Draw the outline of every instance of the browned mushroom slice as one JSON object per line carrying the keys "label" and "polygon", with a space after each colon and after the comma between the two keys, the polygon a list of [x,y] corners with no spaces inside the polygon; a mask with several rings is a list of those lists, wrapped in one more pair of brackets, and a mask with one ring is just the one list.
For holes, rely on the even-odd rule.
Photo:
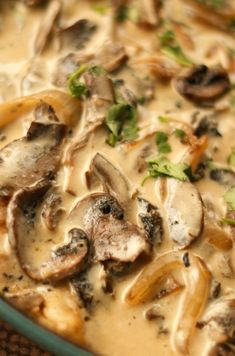
{"label": "browned mushroom slice", "polygon": [[84,75],[85,83],[89,90],[90,94],[90,98],[87,102],[86,109],[87,111],[86,120],[89,124],[89,122],[100,121],[100,125],[102,123],[107,114],[109,107],[113,104],[115,100],[113,84],[112,80],[108,76],[104,74],[98,75],[98,76],[93,73],[87,72]]}
{"label": "browned mushroom slice", "polygon": [[204,199],[203,201],[205,206],[204,209],[204,223],[203,238],[210,244],[216,248],[223,251],[230,250],[233,245],[232,239],[230,235],[230,227],[225,225],[221,224],[222,216],[220,216],[216,210],[216,208],[210,200]]}
{"label": "browned mushroom slice", "polygon": [[195,102],[199,104],[204,104],[212,102],[220,97],[227,92],[230,88],[230,81],[227,73],[222,67],[218,66],[212,67],[210,68],[204,65],[199,65],[192,68],[185,70],[183,74],[179,76],[174,79],[174,84],[176,89],[182,96],[191,101]]}
{"label": "browned mushroom slice", "polygon": [[[7,224],[11,245],[15,247],[20,264],[23,270],[33,279],[41,281],[55,281],[63,279],[77,273],[83,266],[88,253],[88,240],[86,234],[80,228],[69,228],[65,233],[65,242],[49,249],[48,248],[49,233],[42,228],[40,219],[41,213],[41,203],[50,186],[48,182],[41,182],[38,185],[19,190],[13,197],[8,208],[8,219]],[[40,254],[43,248],[43,244],[47,247],[44,253]],[[38,242],[42,248],[35,247]]]}
{"label": "browned mushroom slice", "polygon": [[90,165],[89,170],[86,175],[88,187],[91,187],[91,184],[94,179],[93,176],[96,176],[101,182],[105,191],[107,191],[111,194],[118,200],[121,205],[127,203],[130,198],[129,191],[129,187],[128,183],[126,179],[120,171],[109,161],[101,154],[97,153],[92,160]]}
{"label": "browned mushroom slice", "polygon": [[123,47],[116,43],[112,43],[108,42],[103,45],[101,49],[97,54],[94,60],[98,64],[102,66],[106,71],[111,72],[115,71],[116,70],[123,64],[124,64],[127,59],[127,55]]}
{"label": "browned mushroom slice", "polygon": [[39,54],[44,50],[47,43],[50,35],[52,31],[55,21],[59,14],[61,7],[61,2],[57,0],[53,0],[49,2],[49,3],[38,30],[34,45],[34,50],[35,54]]}
{"label": "browned mushroom slice", "polygon": [[43,294],[36,290],[25,290],[14,293],[5,293],[4,295],[11,304],[20,309],[24,311],[29,311],[29,312],[36,308],[41,308],[44,304],[44,298]]}
{"label": "browned mushroom slice", "polygon": [[70,53],[64,57],[59,59],[55,67],[55,70],[53,74],[52,82],[55,86],[60,87],[65,87],[67,84],[68,80],[68,76],[72,73],[82,64],[87,64],[93,58],[93,54],[83,53]]}
{"label": "browned mushroom slice", "polygon": [[32,6],[43,5],[47,3],[49,1],[47,0],[23,0],[23,4],[24,3],[28,6]]}
{"label": "browned mushroom slice", "polygon": [[149,26],[157,26],[160,22],[160,10],[162,5],[162,1],[158,0],[146,0],[144,1],[140,0],[139,3],[139,22]]}
{"label": "browned mushroom slice", "polygon": [[235,301],[234,294],[224,296],[219,299],[211,304],[204,316],[202,320],[198,323],[198,327],[204,328],[205,327],[208,331],[209,336],[213,341],[218,346],[222,344],[226,344],[231,342],[234,343],[235,335]]}
{"label": "browned mushroom slice", "polygon": [[135,261],[137,257],[144,253],[149,253],[149,244],[143,231],[133,224],[125,220],[123,210],[114,197],[104,193],[95,193],[79,201],[71,213],[69,219],[70,226],[80,226],[87,234],[90,238],[93,246],[93,251],[95,260],[100,261],[104,261],[111,260],[123,262],[131,262]]}
{"label": "browned mushroom slice", "polygon": [[54,123],[44,124],[37,122],[32,122],[26,136],[12,142],[0,150],[0,190],[6,193],[5,195],[10,196],[12,192],[23,187],[28,186],[38,181],[43,178],[52,178],[58,168],[61,157],[61,151],[60,149],[66,132],[65,125]]}
{"label": "browned mushroom slice", "polygon": [[59,219],[63,211],[62,204],[62,200],[61,196],[58,191],[55,190],[57,189],[52,189],[51,193],[47,196],[43,205],[42,212],[42,217],[44,222],[47,229],[52,231],[56,229],[57,225],[58,225]]}
{"label": "browned mushroom slice", "polygon": [[84,114],[83,116],[85,121],[83,126],[84,128],[81,134],[74,138],[68,147],[65,157],[65,161],[70,164],[70,169],[73,161],[73,157],[76,152],[87,143],[91,133],[92,132],[103,123],[104,120],[111,105],[113,105],[115,101],[115,97],[113,83],[111,79],[107,75],[103,74],[97,76],[93,73],[87,71],[84,75],[85,84],[89,90],[90,95],[88,99],[84,102]]}
{"label": "browned mushroom slice", "polygon": [[193,184],[189,182],[183,182],[172,178],[168,178],[162,181],[163,189],[165,195],[163,198],[167,224],[170,238],[182,248],[187,246],[200,235],[203,227],[203,207],[201,198],[199,192]]}
{"label": "browned mushroom slice", "polygon": [[163,236],[163,228],[162,219],[159,213],[159,212],[158,208],[153,205],[146,200],[142,198],[138,198],[138,202],[140,210],[140,212],[138,215],[139,219],[145,230],[150,241],[155,244],[161,244]]}
{"label": "browned mushroom slice", "polygon": [[235,17],[235,7],[233,1],[215,1],[209,0],[205,1],[193,0],[189,0],[187,5],[190,5],[191,13],[190,11],[191,15],[197,19],[201,20],[206,23],[226,31],[231,31],[234,29],[233,25]]}
{"label": "browned mushroom slice", "polygon": [[69,50],[76,49],[81,49],[86,42],[90,40],[91,37],[96,30],[97,27],[96,24],[89,20],[85,19],[80,19],[70,26],[66,28],[62,28],[59,33],[63,47]]}

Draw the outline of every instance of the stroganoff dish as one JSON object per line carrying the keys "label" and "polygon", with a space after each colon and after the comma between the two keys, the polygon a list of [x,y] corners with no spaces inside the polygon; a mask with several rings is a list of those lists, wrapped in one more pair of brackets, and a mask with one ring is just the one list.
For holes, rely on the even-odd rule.
{"label": "stroganoff dish", "polygon": [[0,5],[0,283],[1,296],[45,327],[98,355],[167,355],[214,356],[235,354],[235,284],[234,280],[235,198],[235,2],[231,0],[158,0],[132,1],[38,0],[2,1]]}

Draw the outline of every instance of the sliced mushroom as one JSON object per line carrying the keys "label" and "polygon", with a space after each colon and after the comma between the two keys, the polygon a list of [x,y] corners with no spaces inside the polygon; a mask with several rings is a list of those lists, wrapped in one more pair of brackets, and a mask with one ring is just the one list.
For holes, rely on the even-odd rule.
{"label": "sliced mushroom", "polygon": [[189,255],[190,266],[186,267],[183,262],[183,257],[177,252],[171,251],[161,255],[153,261],[142,271],[128,291],[125,297],[125,301],[130,305],[137,305],[147,301],[149,298],[153,297],[157,287],[161,281],[168,277],[168,275],[178,268],[182,269],[185,276],[185,282],[186,286],[184,294],[183,301],[181,305],[180,314],[176,320],[175,327],[172,333],[172,347],[174,351],[183,355],[188,355],[189,345],[194,329],[207,300],[209,293],[211,275],[208,269],[204,263],[199,257],[192,254]]}
{"label": "sliced mushroom", "polygon": [[145,25],[156,27],[160,22],[160,10],[162,6],[162,1],[160,0],[148,0],[144,1],[140,0],[138,9],[139,11],[139,22]]}
{"label": "sliced mushroom", "polygon": [[206,327],[206,328],[211,339],[217,344],[230,342],[232,339],[234,342],[235,334],[235,301],[234,294],[224,296],[215,301],[210,305],[203,318],[199,323],[199,327]]}
{"label": "sliced mushroom", "polygon": [[151,243],[156,244],[161,244],[163,237],[163,227],[162,218],[159,212],[158,208],[153,205],[146,200],[142,198],[138,198],[138,205],[139,203],[140,212],[138,215],[140,221],[144,228]]}
{"label": "sliced mushroom", "polygon": [[28,6],[32,6],[43,5],[47,3],[49,1],[47,0],[21,0]]}
{"label": "sliced mushroom", "polygon": [[68,27],[60,29],[59,34],[61,39],[62,45],[62,47],[68,49],[66,50],[71,50],[75,49],[77,50],[83,48],[84,44],[88,41],[89,41],[92,35],[93,35],[97,28],[96,24],[89,20],[85,19],[80,19],[73,24]]}
{"label": "sliced mushroom", "polygon": [[68,277],[78,272],[84,265],[88,252],[88,240],[86,234],[80,229],[75,227],[71,228],[64,232],[65,236],[64,241],[52,249],[46,261],[40,259],[40,252],[37,259],[37,248],[34,247],[35,242],[40,241],[45,244],[48,239],[46,231],[42,229],[40,217],[42,213],[41,209],[41,204],[44,197],[50,187],[50,183],[41,181],[38,185],[23,189],[15,193],[8,207],[7,221],[9,236],[11,244],[15,249],[22,269],[33,279],[40,281],[57,281]]}
{"label": "sliced mushroom", "polygon": [[123,210],[114,197],[104,193],[94,193],[78,202],[71,212],[69,219],[70,226],[80,226],[88,235],[92,242],[94,259],[98,261],[105,261],[112,260],[122,262],[131,262],[135,261],[137,257],[144,253],[148,253],[150,248],[149,244],[143,231],[133,224],[125,220]]}
{"label": "sliced mushroom", "polygon": [[193,184],[189,182],[184,182],[171,178],[167,178],[162,181],[163,201],[166,214],[166,221],[168,228],[170,238],[180,246],[178,247],[184,248],[192,243],[201,233],[203,226],[203,207],[201,198],[199,192]]}
{"label": "sliced mushroom", "polygon": [[62,58],[58,60],[58,61],[55,67],[55,72],[54,70],[52,81],[55,86],[60,87],[66,87],[67,85],[68,80],[68,76],[72,73],[82,64],[87,64],[93,57],[94,56],[86,53],[69,53],[69,54]]}
{"label": "sliced mushroom", "polygon": [[55,230],[58,224],[60,218],[63,211],[62,204],[62,198],[58,191],[56,189],[52,189],[50,193],[46,198],[43,205],[42,212],[42,216],[44,223],[47,228],[47,229],[52,231]]}
{"label": "sliced mushroom", "polygon": [[214,168],[210,170],[210,178],[215,181],[224,186],[227,188],[231,188],[234,184],[235,186],[235,172],[232,171],[232,170],[225,168]]}
{"label": "sliced mushroom", "polygon": [[5,293],[4,295],[11,304],[16,307],[24,311],[31,311],[35,308],[41,308],[44,304],[45,300],[43,294],[36,290],[25,290],[15,293]]}
{"label": "sliced mushroom", "polygon": [[121,205],[125,204],[129,201],[130,197],[129,190],[129,185],[126,179],[120,171],[108,160],[101,154],[97,153],[92,160],[88,172],[86,172],[86,176],[88,188],[91,188],[93,179],[95,175],[101,182],[105,191],[109,192],[112,195],[118,200]]}
{"label": "sliced mushroom", "polygon": [[61,9],[61,2],[57,0],[54,0],[50,1],[46,10],[44,14],[43,19],[39,27],[36,38],[34,44],[34,51],[36,55],[41,54],[45,48],[57,17],[58,17],[59,13]]}
{"label": "sliced mushroom", "polygon": [[127,55],[124,48],[119,44],[115,43],[107,42],[102,46],[100,50],[97,54],[94,59],[94,62],[103,67],[106,71],[111,72],[112,72],[120,68],[120,66],[124,64],[127,59]]}
{"label": "sliced mushroom", "polygon": [[206,23],[210,25],[214,26],[225,31],[233,31],[233,21],[235,17],[235,9],[233,1],[219,2],[209,1],[205,1],[191,0],[187,2],[187,5],[190,5],[190,14],[197,19],[201,20]]}
{"label": "sliced mushroom", "polygon": [[17,98],[9,102],[4,103],[0,105],[0,128],[6,125],[15,120],[21,116],[28,113],[37,106],[43,102],[48,104],[54,109],[58,118],[67,125],[72,126],[77,123],[79,119],[81,114],[82,108],[81,102],[66,93],[62,91],[54,90],[48,90],[30,95]]}
{"label": "sliced mushroom", "polygon": [[15,191],[26,186],[28,186],[38,181],[43,178],[51,179],[55,174],[59,165],[61,157],[61,147],[66,131],[64,124],[51,123],[45,124],[37,122],[32,122],[26,136],[12,142],[0,150],[0,185],[1,195],[10,196]]}
{"label": "sliced mushroom", "polygon": [[218,66],[212,67],[210,68],[204,65],[199,65],[186,70],[182,74],[174,79],[174,84],[177,91],[185,98],[198,104],[205,104],[210,103],[221,97],[224,94],[230,89],[230,81],[227,73],[222,67]]}
{"label": "sliced mushroom", "polygon": [[219,215],[211,201],[205,199],[203,200],[204,204],[204,222],[203,237],[207,242],[220,250],[224,250],[225,251],[231,249],[233,245],[232,240],[230,234],[229,227],[224,226],[221,224],[222,216]]}
{"label": "sliced mushroom", "polygon": [[102,125],[109,109],[111,105],[113,105],[115,101],[114,88],[112,80],[108,76],[104,74],[98,75],[98,76],[90,72],[86,72],[84,75],[85,83],[88,89],[90,94],[89,98],[85,101],[84,112],[83,119],[84,117],[83,128],[81,133],[69,144],[65,157],[65,161],[70,164],[70,170],[71,168],[71,164],[73,161],[73,157],[76,152],[87,143],[91,133],[97,128]]}

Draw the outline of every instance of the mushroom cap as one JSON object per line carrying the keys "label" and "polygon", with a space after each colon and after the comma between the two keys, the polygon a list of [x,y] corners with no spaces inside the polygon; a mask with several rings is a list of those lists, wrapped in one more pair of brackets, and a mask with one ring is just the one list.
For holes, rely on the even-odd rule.
{"label": "mushroom cap", "polygon": [[171,178],[162,179],[163,191],[165,192],[164,201],[164,206],[166,214],[166,220],[170,238],[182,248],[190,245],[201,233],[203,226],[204,216],[202,200],[198,191],[192,183],[188,182],[184,182]]}
{"label": "mushroom cap", "polygon": [[56,123],[46,123],[32,122],[26,136],[12,142],[0,150],[0,197],[2,192],[6,192],[3,194],[11,196],[13,192],[24,187],[29,186],[42,179],[43,178],[51,179],[55,174],[59,166],[61,155],[61,145],[65,136],[66,130],[65,125]]}
{"label": "mushroom cap", "polygon": [[110,161],[101,154],[97,153],[92,160],[89,169],[86,173],[86,178],[88,187],[89,189],[96,176],[101,182],[105,191],[106,191],[113,195],[118,201],[121,205],[124,204],[124,205],[128,202],[130,198],[129,189],[129,185],[126,179],[119,169],[113,165]]}
{"label": "mushroom cap", "polygon": [[42,181],[37,184],[30,187],[22,189],[16,192],[9,203],[7,215],[7,223],[10,242],[15,249],[22,269],[33,279],[41,281],[57,281],[68,277],[78,272],[83,266],[86,261],[89,247],[87,236],[81,229],[74,227],[62,232],[62,243],[53,246],[49,241],[51,237],[49,230],[42,226],[41,221],[41,215],[43,211],[43,200],[46,194],[50,194],[51,183],[46,181]]}
{"label": "mushroom cap", "polygon": [[230,81],[227,73],[221,66],[208,67],[204,65],[198,65],[188,69],[187,69],[179,76],[174,79],[174,85],[179,94],[191,101],[201,104],[208,102],[214,101],[220,97],[227,92],[230,88]]}
{"label": "mushroom cap", "polygon": [[77,223],[88,235],[92,242],[94,259],[98,261],[102,261],[111,260],[123,262],[133,262],[137,257],[143,253],[148,253],[150,246],[143,231],[135,225],[125,220],[123,210],[115,198],[108,194],[104,193],[94,193],[79,201],[72,211],[71,211],[69,219],[71,224]]}

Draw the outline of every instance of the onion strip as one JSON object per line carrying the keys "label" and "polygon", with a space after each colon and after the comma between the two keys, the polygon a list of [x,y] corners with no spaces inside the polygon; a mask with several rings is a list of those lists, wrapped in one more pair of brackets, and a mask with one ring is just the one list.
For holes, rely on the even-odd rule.
{"label": "onion strip", "polygon": [[22,115],[28,113],[38,105],[44,102],[50,105],[55,111],[60,121],[67,125],[71,126],[76,124],[81,115],[82,107],[81,103],[79,100],[72,97],[64,92],[56,90],[47,90],[27,96],[20,97],[13,100],[9,102],[4,103],[0,105],[0,128],[6,125],[15,120]]}
{"label": "onion strip", "polygon": [[204,307],[208,297],[211,277],[211,274],[206,266],[199,257],[190,253],[189,256],[190,266],[185,268],[181,254],[175,251],[171,251],[158,257],[144,269],[126,294],[125,301],[130,305],[137,305],[146,301],[153,296],[160,282],[176,269],[181,267],[184,271],[185,281],[186,286],[183,298],[182,306],[179,313],[172,336],[172,348],[176,351],[183,355],[188,355],[188,345],[197,321]]}

